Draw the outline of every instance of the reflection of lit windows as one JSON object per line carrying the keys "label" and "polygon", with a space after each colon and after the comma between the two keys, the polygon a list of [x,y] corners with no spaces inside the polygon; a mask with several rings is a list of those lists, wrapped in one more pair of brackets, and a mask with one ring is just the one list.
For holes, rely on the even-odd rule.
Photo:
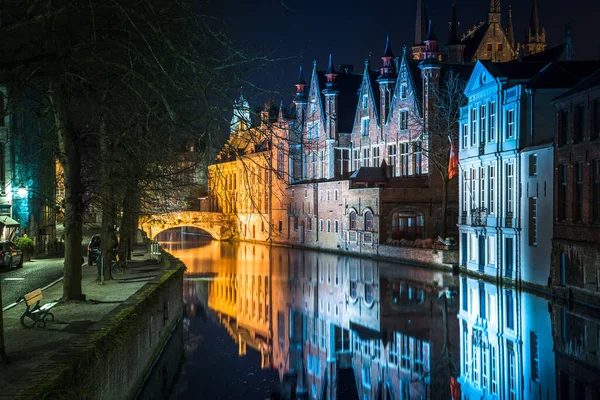
{"label": "reflection of lit windows", "polygon": [[318,331],[318,326],[317,319],[312,319],[311,341],[311,342],[313,345],[317,345],[318,338],[318,334],[317,329]]}
{"label": "reflection of lit windows", "polygon": [[371,371],[370,364],[366,363],[368,364],[363,364],[362,369],[362,382],[364,387],[366,388],[370,388],[371,386]]}
{"label": "reflection of lit windows", "polygon": [[509,386],[509,400],[516,400],[516,383],[517,378],[516,373],[516,359],[513,344],[512,342],[508,342],[507,345],[508,352]]}
{"label": "reflection of lit windows", "polygon": [[496,394],[498,392],[498,388],[496,372],[497,370],[496,363],[497,359],[496,352],[496,347],[492,346],[490,346],[490,366],[491,374],[490,372],[491,378],[491,392],[492,394]]}
{"label": "reflection of lit windows", "polygon": [[396,366],[398,363],[398,349],[397,334],[394,334],[393,339],[390,345],[388,356],[388,360],[390,364]]}
{"label": "reflection of lit windows", "polygon": [[424,346],[423,341],[416,339],[414,341],[415,344],[414,349],[414,365],[413,363],[414,372],[419,375],[422,375],[424,371]]}
{"label": "reflection of lit windows", "polygon": [[462,356],[463,360],[463,375],[467,376],[469,373],[469,362],[468,331],[468,330],[465,323],[463,326],[463,343],[462,348],[463,352]]}
{"label": "reflection of lit windows", "polygon": [[401,346],[400,350],[401,354],[401,363],[400,367],[404,369],[410,369],[411,364],[410,359],[411,361],[410,346],[410,339],[409,337],[405,335],[401,335],[401,340],[400,342]]}
{"label": "reflection of lit windows", "polygon": [[506,324],[507,328],[512,329],[514,329],[514,299],[512,295],[512,291],[507,289],[506,294]]}
{"label": "reflection of lit windows", "polygon": [[539,346],[538,335],[534,332],[530,330],[530,355],[531,359],[530,363],[531,367],[531,380],[534,381],[539,382]]}
{"label": "reflection of lit windows", "polygon": [[356,299],[357,297],[357,282],[355,281],[350,281],[350,296],[352,299]]}
{"label": "reflection of lit windows", "polygon": [[357,286],[358,274],[357,265],[355,264],[351,264],[349,268],[350,269],[349,273],[350,283],[350,296],[354,301],[357,297]]}
{"label": "reflection of lit windows", "polygon": [[471,362],[472,368],[472,378],[476,385],[477,386],[479,386],[479,356],[478,349],[474,340],[472,340],[472,364]]}
{"label": "reflection of lit windows", "polygon": [[326,346],[326,322],[324,319],[319,322],[321,322],[320,325],[320,347],[324,349]]}
{"label": "reflection of lit windows", "polygon": [[484,389],[487,388],[488,384],[488,368],[487,349],[488,349],[487,345],[483,345],[481,350],[482,352],[481,363],[482,361],[482,386]]}

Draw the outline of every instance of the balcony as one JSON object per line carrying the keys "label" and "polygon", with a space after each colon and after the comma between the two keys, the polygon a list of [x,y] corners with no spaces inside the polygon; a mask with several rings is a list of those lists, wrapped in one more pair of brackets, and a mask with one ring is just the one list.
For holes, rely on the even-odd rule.
{"label": "balcony", "polygon": [[370,231],[350,230],[344,230],[344,238],[347,242],[352,243],[360,244],[371,245],[375,244],[375,237],[374,232]]}
{"label": "balcony", "polygon": [[471,226],[475,227],[479,227],[486,226],[487,224],[488,209],[485,207],[480,207],[471,210]]}

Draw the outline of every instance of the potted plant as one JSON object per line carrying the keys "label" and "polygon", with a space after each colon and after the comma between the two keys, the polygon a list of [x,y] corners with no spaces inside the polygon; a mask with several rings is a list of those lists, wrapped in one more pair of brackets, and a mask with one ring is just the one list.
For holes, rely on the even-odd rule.
{"label": "potted plant", "polygon": [[16,243],[16,246],[23,252],[24,258],[27,262],[31,260],[31,255],[33,254],[34,250],[34,244],[33,240],[27,237],[27,235],[24,235],[24,236],[18,239]]}

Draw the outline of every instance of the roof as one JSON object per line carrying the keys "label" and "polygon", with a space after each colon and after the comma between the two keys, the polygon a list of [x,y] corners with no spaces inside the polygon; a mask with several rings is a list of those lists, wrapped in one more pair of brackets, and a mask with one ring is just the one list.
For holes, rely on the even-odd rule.
{"label": "roof", "polygon": [[582,79],[585,79],[600,69],[600,61],[562,61],[552,62],[547,65],[527,83],[527,87],[532,88],[563,88],[565,89],[572,88],[580,83]]}
{"label": "roof", "polygon": [[489,72],[496,78],[503,77],[516,80],[528,80],[535,76],[539,72],[547,65],[547,62],[531,62],[523,63],[525,62],[517,63],[513,62],[499,63],[494,63],[488,60],[484,61],[480,61]]}
{"label": "roof", "polygon": [[8,216],[0,216],[0,224],[9,227],[20,226],[20,223],[16,221]]}
{"label": "roof", "polygon": [[521,57],[519,60],[511,61],[515,63],[522,62],[528,62],[543,61],[547,62],[563,60],[566,47],[564,43],[545,50],[541,52]]}
{"label": "roof", "polygon": [[[335,81],[335,89],[339,90],[338,105],[338,133],[351,133],[353,127],[356,108],[358,104],[358,90],[360,89],[362,81],[362,74],[356,73],[345,73],[341,71],[337,74]],[[325,72],[317,71],[319,89],[323,90],[326,86],[326,81]],[[325,102],[324,95],[321,93],[323,105]]]}
{"label": "roof", "polygon": [[571,89],[554,99],[554,101],[560,100],[585,91],[590,89],[595,88],[600,86],[600,69],[589,76]]}
{"label": "roof", "polygon": [[480,22],[478,26],[467,34],[461,39],[461,43],[465,45],[465,59],[471,60],[479,47],[488,29],[489,24],[484,22]]}
{"label": "roof", "polygon": [[348,179],[359,182],[387,182],[388,178],[386,176],[384,168],[378,167],[361,167],[352,173]]}

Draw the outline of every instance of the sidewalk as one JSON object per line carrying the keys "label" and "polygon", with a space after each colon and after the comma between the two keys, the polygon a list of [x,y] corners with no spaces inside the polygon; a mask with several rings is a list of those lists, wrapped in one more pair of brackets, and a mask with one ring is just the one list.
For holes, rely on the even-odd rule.
{"label": "sidewalk", "polygon": [[[101,320],[112,310],[120,305],[147,283],[163,273],[164,264],[150,259],[150,254],[145,245],[138,245],[133,251],[131,260],[124,271],[114,274],[114,281],[106,281],[102,286],[97,280],[97,267],[84,265],[82,269],[82,289],[87,298],[85,302],[58,303],[51,311],[55,317],[54,322],[47,318],[46,328],[24,329],[19,322],[26,305],[22,302],[4,312],[4,333],[7,353],[11,363],[7,365],[0,364],[0,399],[15,399],[19,391],[41,374],[52,372],[47,370],[41,371],[37,367],[41,365],[55,364],[59,368],[64,355],[58,355],[73,341],[92,337],[95,324]],[[62,280],[43,291],[43,303],[57,301],[62,297]]]}

